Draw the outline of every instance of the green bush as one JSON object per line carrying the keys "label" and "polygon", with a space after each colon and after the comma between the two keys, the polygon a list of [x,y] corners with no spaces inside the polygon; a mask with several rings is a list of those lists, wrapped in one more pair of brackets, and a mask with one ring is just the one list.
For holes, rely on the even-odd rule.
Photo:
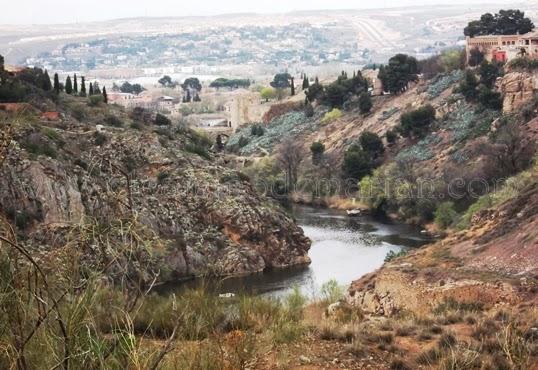
{"label": "green bush", "polygon": [[437,226],[441,229],[445,229],[454,223],[457,217],[457,213],[454,208],[454,204],[452,202],[448,201],[439,204],[434,214],[435,218],[435,222]]}
{"label": "green bush", "polygon": [[107,125],[117,127],[122,127],[123,125],[123,121],[116,116],[114,115],[107,115],[104,120],[104,123]]}
{"label": "green bush", "polygon": [[397,141],[398,137],[398,134],[393,130],[389,129],[386,133],[385,135],[386,137],[387,143],[392,144],[393,144]]}
{"label": "green bush", "polygon": [[364,92],[359,95],[359,108],[360,112],[364,114],[369,113],[373,105],[371,97],[369,93],[368,92]]}
{"label": "green bush", "polygon": [[403,249],[398,252],[390,251],[388,252],[384,259],[385,262],[389,262],[397,258],[402,257],[408,254],[408,251],[404,249]]}
{"label": "green bush", "polygon": [[428,104],[415,110],[405,113],[401,115],[400,122],[399,131],[402,136],[407,137],[423,137],[428,131],[431,125],[435,120],[436,112],[432,105]]}
{"label": "green bush", "polygon": [[158,126],[167,126],[171,125],[171,120],[165,116],[159,113],[158,112],[155,118],[154,123],[154,124]]}
{"label": "green bush", "polygon": [[375,133],[369,131],[365,131],[360,135],[359,140],[361,146],[363,150],[369,154],[374,159],[379,157],[383,154],[384,150],[384,146],[382,141],[380,137]]}
{"label": "green bush", "polygon": [[371,156],[360,147],[356,145],[352,145],[344,154],[344,157],[342,165],[342,169],[345,180],[346,179],[354,180],[355,182],[360,180],[365,176],[370,174],[373,168]]}
{"label": "green bush", "polygon": [[98,106],[105,101],[102,95],[93,95],[89,97],[88,101],[88,105],[92,107],[94,107]]}

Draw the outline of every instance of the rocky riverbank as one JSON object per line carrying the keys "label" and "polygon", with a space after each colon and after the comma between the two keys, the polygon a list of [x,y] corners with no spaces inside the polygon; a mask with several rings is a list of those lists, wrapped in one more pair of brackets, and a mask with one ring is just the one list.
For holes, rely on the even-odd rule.
{"label": "rocky riverbank", "polygon": [[291,218],[275,203],[255,192],[248,180],[239,172],[219,166],[214,160],[195,154],[201,138],[194,132],[175,128],[160,128],[156,131],[115,128],[97,129],[74,121],[67,123],[49,123],[16,124],[7,158],[0,170],[0,207],[6,219],[13,224],[29,246],[44,254],[57,249],[69,242],[79,243],[86,263],[103,264],[114,254],[115,246],[135,243],[145,254],[147,275],[157,273],[159,282],[182,279],[208,274],[220,276],[249,274],[269,269],[308,264],[309,240]]}

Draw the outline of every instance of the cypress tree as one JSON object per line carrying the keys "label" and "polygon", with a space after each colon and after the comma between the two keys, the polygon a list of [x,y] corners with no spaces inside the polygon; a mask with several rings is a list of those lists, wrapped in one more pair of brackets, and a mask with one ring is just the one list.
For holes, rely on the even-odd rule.
{"label": "cypress tree", "polygon": [[99,95],[101,94],[101,90],[99,86],[98,82],[94,82],[93,87],[94,93],[95,95]]}
{"label": "cypress tree", "polygon": [[309,80],[306,74],[305,73],[302,85],[303,90],[305,90],[309,88]]}
{"label": "cypress tree", "polygon": [[106,90],[106,87],[104,86],[102,91],[103,99],[104,103],[107,104],[108,102],[108,98]]}
{"label": "cypress tree", "polygon": [[52,86],[49,74],[48,73],[46,69],[45,71],[42,78],[42,86],[43,90],[47,91],[51,91],[52,90]]}
{"label": "cypress tree", "polygon": [[60,92],[60,88],[59,77],[57,73],[55,73],[54,76],[54,83],[53,88],[56,94],[59,94]]}
{"label": "cypress tree", "polygon": [[90,96],[94,95],[94,90],[93,85],[90,81],[89,88],[89,94]]}
{"label": "cypress tree", "polygon": [[84,97],[85,95],[86,97],[86,91],[85,78],[83,75],[81,78],[81,82],[80,95]]}
{"label": "cypress tree", "polygon": [[292,77],[290,78],[291,82],[291,96],[294,96],[295,94],[295,88],[294,81],[294,77]]}
{"label": "cypress tree", "polygon": [[72,94],[73,90],[73,88],[71,78],[70,76],[67,76],[65,84],[65,92],[68,94]]}
{"label": "cypress tree", "polygon": [[74,81],[73,88],[73,92],[75,95],[78,94],[78,87],[77,76],[78,75],[74,74]]}

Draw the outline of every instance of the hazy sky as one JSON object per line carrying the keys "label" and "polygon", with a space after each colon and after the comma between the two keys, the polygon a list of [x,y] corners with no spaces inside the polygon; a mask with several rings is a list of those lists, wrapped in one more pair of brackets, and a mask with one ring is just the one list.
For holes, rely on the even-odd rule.
{"label": "hazy sky", "polygon": [[[180,0],[52,0],[0,0],[4,4],[0,13],[0,24],[27,24],[38,23],[42,24],[63,23],[68,23],[140,16],[165,16],[208,15],[244,12],[285,12],[295,10],[334,9],[356,9],[421,5],[447,4],[461,3],[465,4],[485,2],[478,0],[344,0]],[[487,3],[507,3],[507,0],[488,0]]]}

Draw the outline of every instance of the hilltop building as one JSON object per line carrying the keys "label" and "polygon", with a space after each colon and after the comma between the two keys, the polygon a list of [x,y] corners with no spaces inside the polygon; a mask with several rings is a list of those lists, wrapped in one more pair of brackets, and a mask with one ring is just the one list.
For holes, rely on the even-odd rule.
{"label": "hilltop building", "polygon": [[534,59],[538,59],[538,31],[534,31],[523,35],[490,35],[470,37],[466,37],[466,47],[467,57],[469,57],[471,50],[476,49],[480,50],[484,55],[486,60],[490,61],[506,62],[519,57],[526,57]]}

